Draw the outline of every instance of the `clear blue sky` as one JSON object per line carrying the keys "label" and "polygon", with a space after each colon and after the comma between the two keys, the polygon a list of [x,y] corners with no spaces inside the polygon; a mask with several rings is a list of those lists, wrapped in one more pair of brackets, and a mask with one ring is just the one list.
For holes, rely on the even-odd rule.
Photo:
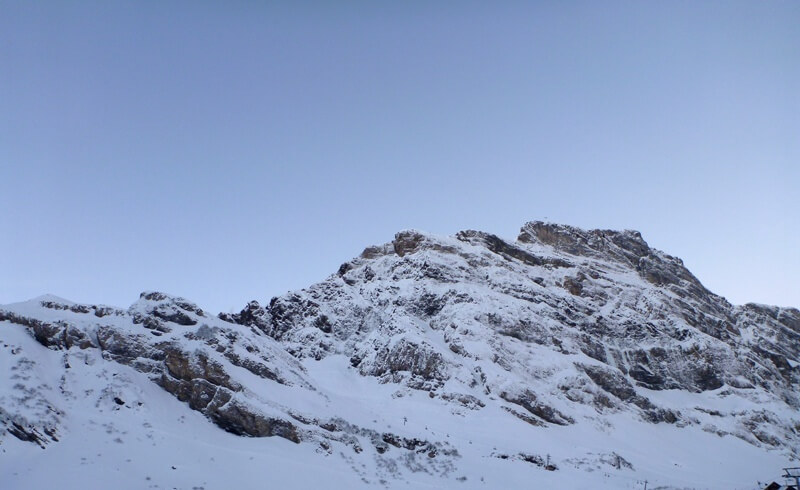
{"label": "clear blue sky", "polygon": [[0,304],[50,293],[78,301],[129,305],[147,288],[186,296],[212,311],[239,310],[248,299],[262,300],[321,280],[368,245],[386,242],[400,229],[416,228],[443,235],[471,227],[513,238],[524,221],[542,219],[593,228],[638,228],[651,245],[681,258],[709,288],[736,303],[759,302],[800,307],[800,1],[579,2],[275,2],[14,2],[0,0]]}

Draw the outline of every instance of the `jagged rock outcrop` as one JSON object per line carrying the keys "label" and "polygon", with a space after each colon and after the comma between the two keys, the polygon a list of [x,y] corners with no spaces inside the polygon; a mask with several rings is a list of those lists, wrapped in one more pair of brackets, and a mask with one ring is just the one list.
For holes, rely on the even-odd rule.
{"label": "jagged rock outcrop", "polygon": [[231,377],[230,371],[239,367],[263,379],[280,384],[298,384],[311,387],[302,377],[303,368],[268,338],[255,342],[228,323],[206,317],[203,311],[191,302],[156,292],[144,292],[135,304],[126,311],[50,299],[37,302],[43,309],[62,312],[63,319],[52,321],[36,318],[43,314],[27,305],[22,312],[0,310],[0,319],[26,326],[42,345],[55,350],[84,349],[99,349],[102,358],[129,366],[150,376],[153,381],[195,410],[200,411],[222,428],[235,434],[259,437],[277,435],[299,443],[298,430],[284,413],[284,418],[267,416],[253,401],[239,395],[245,388]]}

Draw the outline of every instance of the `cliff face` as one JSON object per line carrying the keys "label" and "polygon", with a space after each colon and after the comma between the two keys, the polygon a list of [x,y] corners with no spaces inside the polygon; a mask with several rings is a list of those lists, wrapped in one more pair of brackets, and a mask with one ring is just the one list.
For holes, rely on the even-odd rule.
{"label": "cliff face", "polygon": [[[684,266],[681,260],[649,247],[638,232],[580,229],[534,221],[524,225],[513,243],[484,232],[463,231],[450,238],[403,230],[388,244],[369,247],[323,282],[272,300],[263,306],[253,300],[238,314],[213,317],[186,300],[151,291],[126,310],[46,298],[0,308],[0,330],[24,328],[37,342],[62,357],[61,370],[75,369],[76,360],[117,364],[132,368],[228,432],[249,436],[273,436],[327,448],[342,444],[359,457],[366,447],[378,457],[444,477],[454,470],[465,449],[425,431],[389,431],[379,423],[337,412],[319,367],[342,362],[343,376],[369,379],[391,388],[392,399],[424,397],[444,415],[498,413],[503,423],[539,431],[562,427],[612,426],[621,417],[644,426],[658,424],[688,435],[699,431],[798,459],[800,452],[800,311],[753,304],[734,306],[706,289]],[[31,377],[0,393],[0,426],[10,436],[46,446],[63,432],[62,421],[69,417],[68,386],[44,386]],[[529,463],[542,455],[510,456],[497,447],[485,455]],[[20,364],[36,361],[17,355]]]}
{"label": "cliff face", "polygon": [[[787,360],[800,358],[799,310],[755,305],[736,307],[705,289],[680,260],[650,248],[637,232],[589,231],[537,222],[525,224],[516,243],[507,243],[493,235],[468,230],[448,239],[401,231],[390,244],[366,249],[359,258],[342,265],[337,275],[308,289],[273,299],[265,309],[253,304],[228,320],[255,327],[284,344],[295,356],[320,358],[330,353],[347,354],[363,374],[387,374],[434,385],[459,374],[460,368],[503,366],[504,376],[522,374],[532,361],[503,353],[540,347],[580,360],[620,372],[637,385],[655,390],[680,389],[695,392],[713,390],[726,386],[744,389],[765,388],[796,409],[798,373]],[[411,365],[397,358],[412,351],[421,355]],[[396,343],[419,345],[418,349],[397,349]],[[506,369],[515,362],[520,369]]]}

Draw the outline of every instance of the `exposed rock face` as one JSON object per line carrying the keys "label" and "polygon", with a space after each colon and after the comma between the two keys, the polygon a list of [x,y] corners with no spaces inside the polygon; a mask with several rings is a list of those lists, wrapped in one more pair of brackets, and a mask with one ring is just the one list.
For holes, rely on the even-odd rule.
{"label": "exposed rock face", "polygon": [[288,414],[281,418],[265,416],[253,400],[240,396],[243,386],[231,378],[229,371],[241,367],[262,378],[281,384],[309,385],[302,377],[303,368],[270,339],[264,338],[257,342],[242,336],[238,329],[219,320],[206,318],[204,312],[195,305],[183,299],[156,292],[145,292],[128,311],[114,310],[110,321],[97,320],[108,315],[97,315],[96,311],[109,311],[102,307],[45,301],[40,302],[42,307],[70,314],[63,319],[51,322],[23,314],[0,310],[0,319],[26,326],[41,344],[52,349],[99,349],[103,358],[126,365],[149,375],[154,382],[195,410],[200,411],[222,428],[236,434],[260,437],[278,435],[299,443],[298,429],[290,422]]}
{"label": "exposed rock face", "polygon": [[219,314],[219,318],[232,323],[237,323],[242,325],[259,327],[257,328],[264,330],[270,323],[270,318],[267,310],[262,307],[261,306],[258,301],[252,300],[240,313],[231,315],[223,313]]}
{"label": "exposed rock face", "polygon": [[563,414],[556,409],[538,401],[536,394],[526,389],[523,393],[514,395],[504,392],[500,394],[501,399],[520,406],[536,417],[546,422],[558,425],[566,425],[574,423],[573,419]]}
{"label": "exposed rock face", "polygon": [[[643,423],[669,423],[678,427],[701,426],[708,432],[739,437],[754,445],[780,449],[796,456],[800,445],[800,421],[785,414],[800,412],[800,310],[759,305],[735,306],[704,288],[680,260],[649,247],[638,232],[581,229],[539,222],[525,223],[516,242],[478,231],[463,231],[452,237],[438,237],[415,231],[400,232],[387,244],[370,247],[323,282],[270,300],[265,306],[253,300],[239,313],[211,317],[187,300],[147,291],[128,309],[76,304],[51,298],[0,308],[0,322],[22,326],[44,347],[63,352],[98,352],[103,360],[132,367],[225,430],[241,436],[279,436],[295,442],[342,443],[358,454],[368,443],[379,454],[401,450],[416,465],[415,455],[456,457],[457,451],[445,443],[365,428],[335,413],[328,417],[308,416],[295,399],[315,399],[310,405],[328,403],[307,368],[332,356],[344,356],[352,372],[404,390],[422,394],[454,411],[478,411],[493,408],[537,427],[569,426],[609,414],[626,413]],[[42,414],[38,423],[25,420],[0,405],[0,423],[13,436],[41,444],[57,437],[60,417],[48,413],[49,398],[36,402]],[[747,401],[747,407],[726,413],[704,406],[680,406],[661,395],[670,390]],[[737,420],[725,429],[706,421],[725,416]]]}
{"label": "exposed rock face", "polygon": [[351,365],[358,367],[362,374],[383,377],[388,382],[400,382],[408,377],[408,385],[421,389],[433,389],[442,385],[447,378],[446,366],[442,355],[429,345],[425,343],[418,344],[401,338],[393,345],[381,348],[378,352],[358,354],[351,359]]}
{"label": "exposed rock face", "polygon": [[650,248],[642,238],[640,233],[635,231],[585,230],[569,226],[536,221],[527,223],[523,226],[517,240],[523,243],[540,243],[551,247],[558,251],[575,256],[592,256],[627,262],[633,266],[637,265],[641,257],[645,256],[650,252]]}

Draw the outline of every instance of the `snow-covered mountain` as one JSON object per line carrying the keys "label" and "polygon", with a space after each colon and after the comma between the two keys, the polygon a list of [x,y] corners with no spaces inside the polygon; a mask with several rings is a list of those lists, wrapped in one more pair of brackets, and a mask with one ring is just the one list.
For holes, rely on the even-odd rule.
{"label": "snow-covered mountain", "polygon": [[173,488],[354,487],[365,485],[411,488],[533,488],[568,485],[620,488],[679,488],[757,488],[800,460],[800,310],[752,304],[736,307],[706,289],[676,258],[651,248],[636,231],[593,230],[536,222],[525,224],[515,242],[472,230],[445,237],[403,230],[388,244],[369,247],[322,282],[261,304],[253,301],[237,314],[211,315],[183,298],[147,291],[128,309],[76,303],[50,296],[0,307],[0,478],[3,488],[108,488]]}

